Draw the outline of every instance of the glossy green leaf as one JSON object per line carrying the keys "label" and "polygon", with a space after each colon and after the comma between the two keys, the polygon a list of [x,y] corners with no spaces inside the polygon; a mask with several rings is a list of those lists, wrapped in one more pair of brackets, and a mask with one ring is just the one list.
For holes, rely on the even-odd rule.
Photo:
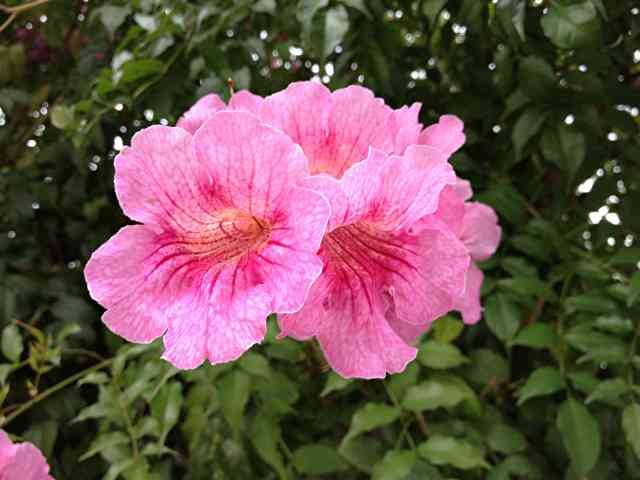
{"label": "glossy green leaf", "polygon": [[563,442],[571,460],[572,467],[580,474],[585,475],[594,467],[600,454],[601,444],[600,428],[596,420],[585,406],[573,398],[569,398],[559,407],[556,425],[562,436]]}
{"label": "glossy green leaf", "polygon": [[555,367],[542,367],[535,370],[529,377],[524,385],[517,392],[519,405],[534,397],[552,394],[564,388],[564,382],[560,373]]}

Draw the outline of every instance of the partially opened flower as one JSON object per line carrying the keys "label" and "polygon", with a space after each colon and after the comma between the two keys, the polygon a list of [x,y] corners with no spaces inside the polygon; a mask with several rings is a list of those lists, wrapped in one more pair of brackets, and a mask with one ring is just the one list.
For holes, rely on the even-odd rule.
{"label": "partially opened flower", "polygon": [[371,150],[367,159],[351,166],[339,180],[327,175],[315,175],[305,183],[324,194],[333,206],[327,234],[322,243],[320,254],[325,264],[322,275],[313,286],[306,304],[300,312],[280,318],[282,333],[300,339],[317,338],[331,366],[343,377],[381,378],[387,373],[401,372],[416,355],[416,349],[408,344],[436,318],[450,310],[464,289],[464,281],[469,259],[466,248],[449,232],[444,223],[433,217],[429,223],[420,219],[435,212],[442,189],[448,184],[455,182],[455,176],[444,155],[436,149],[422,146],[409,146],[403,156],[388,155],[379,150]]}
{"label": "partially opened flower", "polygon": [[[501,235],[501,229],[497,222],[498,218],[494,211],[488,206],[478,202],[469,202],[473,192],[468,181],[457,179],[455,184],[447,186],[442,192],[438,209],[435,216],[446,224],[449,229],[466,247],[473,261],[467,273],[465,293],[457,300],[455,308],[461,312],[465,323],[477,323],[481,317],[480,291],[484,275],[475,262],[488,259],[497,249]],[[426,128],[420,136],[420,143],[437,149],[448,157],[461,147],[465,140],[462,121],[450,114],[440,117],[439,122]]]}
{"label": "partially opened flower", "polygon": [[38,448],[31,443],[27,442],[13,444],[4,430],[0,430],[0,479],[5,480],[54,480],[49,474],[49,467],[45,458]]}
{"label": "partially opened flower", "polygon": [[322,262],[316,254],[325,231],[330,209],[326,199],[313,191],[297,186],[307,175],[307,161],[300,148],[283,133],[261,123],[258,118],[246,112],[224,111],[215,114],[197,129],[195,135],[180,127],[152,126],[138,133],[116,159],[116,193],[125,214],[144,225],[126,226],[94,253],[86,266],[85,274],[91,296],[107,309],[102,319],[112,331],[132,342],[145,343],[164,335],[165,358],[179,368],[195,368],[208,358],[211,363],[232,361],[264,337],[266,317],[272,312],[291,313],[301,309],[311,285],[321,272]]}

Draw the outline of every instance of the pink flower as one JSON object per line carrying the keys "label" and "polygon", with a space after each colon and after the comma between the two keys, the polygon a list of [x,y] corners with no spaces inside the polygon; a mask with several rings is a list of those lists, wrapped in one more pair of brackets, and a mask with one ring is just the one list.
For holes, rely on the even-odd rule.
{"label": "pink flower", "polygon": [[[440,197],[440,203],[435,216],[444,222],[450,230],[466,247],[473,261],[467,273],[465,292],[457,301],[455,308],[461,312],[465,323],[472,324],[480,321],[482,309],[480,301],[480,291],[484,275],[475,262],[488,259],[496,250],[500,241],[501,229],[497,222],[498,218],[493,209],[479,202],[469,202],[473,192],[468,181],[457,179],[456,183],[445,188]],[[446,115],[441,117],[438,123],[427,127],[420,136],[420,143],[436,148],[448,157],[464,144],[463,124],[456,116]]]}
{"label": "pink flower", "polygon": [[232,361],[264,337],[266,317],[272,312],[294,313],[302,307],[311,285],[321,273],[323,263],[317,255],[331,209],[323,196],[298,185],[308,176],[307,161],[301,150],[283,133],[262,123],[252,114],[239,111],[220,111],[200,125],[193,136],[183,128],[155,126],[143,130],[134,136],[131,147],[125,148],[115,160],[116,193],[125,215],[144,224],[125,227],[93,253],[84,271],[91,296],[107,309],[102,320],[114,332],[132,342],[148,343],[164,334],[164,358],[180,369],[195,368],[207,358],[213,363]]}
{"label": "pink flower", "polygon": [[5,480],[54,480],[49,474],[49,467],[45,458],[39,450],[31,443],[25,442],[18,444],[13,444],[4,430],[0,430],[0,479]]}
{"label": "pink flower", "polygon": [[281,333],[299,339],[317,338],[332,368],[344,377],[381,378],[387,373],[401,372],[416,355],[416,348],[407,344],[427,328],[431,321],[450,310],[464,290],[464,280],[469,261],[467,250],[439,219],[420,220],[436,211],[439,196],[444,186],[455,182],[455,176],[444,155],[437,149],[421,146],[409,146],[401,157],[372,149],[367,159],[350,166],[339,180],[327,175],[317,175],[308,179],[305,184],[323,193],[330,201],[332,209],[328,232],[324,239],[319,253],[325,263],[322,275],[312,287],[308,300],[301,311],[280,318]]}

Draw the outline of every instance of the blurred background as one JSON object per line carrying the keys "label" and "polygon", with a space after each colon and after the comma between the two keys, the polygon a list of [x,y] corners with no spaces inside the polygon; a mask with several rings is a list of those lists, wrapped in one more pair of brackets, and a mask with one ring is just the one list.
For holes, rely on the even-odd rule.
{"label": "blurred background", "polygon": [[[0,424],[17,439],[35,442],[47,457],[56,479],[392,479],[640,479],[640,418],[637,341],[640,330],[640,174],[640,3],[626,0],[262,0],[4,1],[0,11]],[[152,124],[172,124],[200,96],[212,92],[229,97],[229,78],[234,87],[268,95],[296,80],[313,79],[334,89],[351,84],[364,84],[394,107],[422,101],[422,122],[432,123],[443,113],[455,113],[466,122],[467,143],[452,160],[459,176],[471,180],[478,199],[496,208],[504,231],[500,251],[484,265],[484,320],[464,329],[456,314],[439,319],[421,342],[419,358],[403,373],[380,381],[345,381],[330,372],[316,344],[277,340],[273,318],[268,339],[234,363],[180,373],[159,358],[162,345],[127,346],[101,325],[101,308],[89,299],[81,272],[90,253],[126,223],[113,193],[113,159],[136,131]]]}

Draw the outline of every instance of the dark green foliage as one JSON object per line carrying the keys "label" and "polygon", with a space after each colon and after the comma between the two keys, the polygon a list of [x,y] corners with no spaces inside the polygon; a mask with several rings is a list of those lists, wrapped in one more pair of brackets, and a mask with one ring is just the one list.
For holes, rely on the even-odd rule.
{"label": "dark green foliage", "polygon": [[[639,216],[640,198],[640,8],[635,1],[567,0],[428,0],[92,1],[59,0],[22,12],[0,36],[0,368],[0,398],[3,429],[40,445],[57,479],[362,479],[640,479],[640,419],[637,340],[640,329]],[[277,339],[273,318],[268,340],[233,364],[179,372],[160,359],[161,345],[125,345],[102,326],[99,307],[88,298],[81,271],[90,253],[128,220],[120,213],[113,191],[113,157],[137,129],[162,121],[172,124],[196,98],[211,91],[229,97],[228,78],[235,88],[268,94],[316,74],[333,89],[361,81],[394,106],[422,101],[422,122],[431,123],[442,113],[456,113],[466,122],[467,145],[453,159],[459,175],[472,181],[478,199],[493,206],[500,214],[504,240],[496,256],[484,264],[484,321],[464,329],[454,314],[440,319],[422,342],[418,358],[405,372],[382,381],[346,381],[329,372],[316,345]]]}

